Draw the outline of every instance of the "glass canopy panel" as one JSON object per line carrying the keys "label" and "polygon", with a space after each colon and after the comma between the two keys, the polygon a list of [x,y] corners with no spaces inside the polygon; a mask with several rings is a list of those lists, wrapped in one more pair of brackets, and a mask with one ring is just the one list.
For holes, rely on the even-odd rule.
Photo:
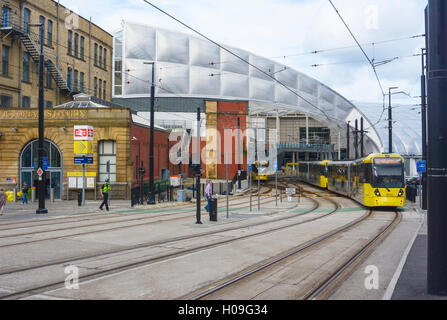
{"label": "glass canopy panel", "polygon": [[248,76],[238,74],[230,73],[223,73],[221,76],[221,95],[228,97],[233,97],[245,99],[248,99],[249,87],[249,80]]}
{"label": "glass canopy panel", "polygon": [[189,64],[189,37],[184,34],[163,30],[158,30],[157,39],[157,59],[158,61],[174,63],[185,64]]}
{"label": "glass canopy panel", "polygon": [[267,76],[269,75],[274,76],[275,70],[275,64],[274,62],[264,58],[256,56],[250,56],[250,62],[261,70],[264,72],[262,72],[251,66],[249,68],[251,77],[255,77],[264,80],[269,81],[273,81],[271,77]]}
{"label": "glass canopy panel", "polygon": [[285,70],[284,71],[284,66],[276,65],[275,78],[282,83],[292,88],[293,89],[297,89],[298,87],[298,72],[289,68]]}
{"label": "glass canopy panel", "polygon": [[[158,73],[158,79],[160,88],[157,92],[168,94],[189,94],[189,70],[190,72],[189,66],[181,64],[166,63],[162,63],[158,62],[156,66]],[[204,78],[203,81],[207,81]]]}
{"label": "glass canopy panel", "polygon": [[275,95],[275,83],[271,81],[267,81],[255,78],[253,78],[250,82],[250,99],[264,101],[274,101]]}
{"label": "glass canopy panel", "polygon": [[155,61],[156,43],[156,33],[155,28],[134,24],[126,23],[125,30],[125,57],[129,59],[139,59],[151,61]]}
{"label": "glass canopy panel", "polygon": [[143,64],[143,60],[125,59],[124,77],[125,85],[124,95],[150,95],[150,88],[152,80],[152,66]]}
{"label": "glass canopy panel", "polygon": [[288,105],[293,106],[298,104],[298,96],[290,90],[279,84],[275,84],[275,100],[279,103],[285,104]]}
{"label": "glass canopy panel", "polygon": [[[221,53],[221,70],[224,71],[231,72],[239,74],[248,75],[249,73],[249,65],[239,59],[226,51],[222,50]],[[246,52],[238,49],[230,48],[230,50],[243,59],[247,61],[249,60],[249,54]]]}
{"label": "glass canopy panel", "polygon": [[220,96],[220,81],[221,77],[219,71],[214,69],[206,68],[195,67],[191,67],[190,72],[191,81],[190,82],[190,93],[195,95],[216,96]]}
{"label": "glass canopy panel", "polygon": [[207,41],[195,38],[190,38],[190,51],[191,65],[194,66],[204,67],[211,68],[219,70],[220,68],[220,48],[213,44],[211,44]]}

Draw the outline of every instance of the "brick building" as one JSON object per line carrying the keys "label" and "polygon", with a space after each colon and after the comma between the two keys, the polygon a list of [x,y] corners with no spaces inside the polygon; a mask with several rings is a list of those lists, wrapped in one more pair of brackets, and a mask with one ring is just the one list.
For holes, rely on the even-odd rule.
{"label": "brick building", "polygon": [[[42,42],[45,60],[45,107],[49,108],[71,101],[73,95],[82,92],[106,100],[111,100],[112,66],[113,36],[91,22],[79,16],[53,0],[10,0],[0,2],[2,13],[0,17],[0,28],[2,60],[0,74],[0,106],[4,108],[36,108],[38,103],[38,66],[40,47]],[[43,28],[33,25],[43,23]]]}
{"label": "brick building", "polygon": [[[93,178],[94,186],[88,188],[86,199],[91,200],[99,196],[99,188],[107,177],[106,164],[110,160],[110,177],[114,199],[130,199],[131,184],[136,181],[137,162],[144,161],[146,170],[145,182],[149,179],[149,125],[129,109],[112,104],[102,105],[102,101],[80,93],[73,101],[45,111],[45,133],[44,156],[49,164],[46,172],[47,198],[50,194],[50,187],[54,189],[55,199],[76,199],[77,191],[83,187],[71,185],[82,173],[82,166],[74,164],[74,143],[73,136],[74,126],[85,125],[94,127],[93,156],[93,164],[85,166],[89,177]],[[38,135],[37,109],[24,109],[13,108],[4,110],[0,109],[0,186],[10,190],[26,182],[33,187],[37,187],[37,175],[36,171]],[[154,176],[155,180],[161,179],[163,174],[169,170],[168,151],[169,132],[159,127],[155,127],[154,143],[155,155]]]}

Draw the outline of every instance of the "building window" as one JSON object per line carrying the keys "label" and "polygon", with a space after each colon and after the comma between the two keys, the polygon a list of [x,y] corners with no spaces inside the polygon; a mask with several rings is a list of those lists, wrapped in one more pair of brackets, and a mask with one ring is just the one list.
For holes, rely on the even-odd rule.
{"label": "building window", "polygon": [[72,69],[73,68],[69,67],[67,73],[67,85],[69,90],[72,90]]}
{"label": "building window", "polygon": [[67,42],[68,55],[72,55],[72,32],[70,29],[68,32],[68,44]]}
{"label": "building window", "polygon": [[74,70],[73,87],[73,91],[77,92],[78,90],[78,70]]}
{"label": "building window", "polygon": [[109,178],[109,174],[107,171],[107,162],[110,161],[110,183],[116,182],[116,141],[99,141],[98,146],[99,150],[98,151],[99,175],[99,182],[104,182],[106,178]]}
{"label": "building window", "polygon": [[77,57],[78,57],[79,41],[79,35],[76,33],[75,32],[74,39],[74,56]]}
{"label": "building window", "polygon": [[84,57],[84,46],[85,38],[82,36],[81,35],[80,42],[80,57],[83,61]]}
{"label": "building window", "polygon": [[103,63],[103,68],[106,69],[107,69],[107,50],[108,49],[104,48],[104,52]]}
{"label": "building window", "polygon": [[51,73],[47,71],[46,74],[46,88],[51,89],[52,89],[52,78]]}
{"label": "building window", "polygon": [[2,27],[10,27],[10,15],[11,9],[8,7],[4,6],[3,8],[2,15]]}
{"label": "building window", "polygon": [[31,11],[29,9],[25,8],[24,11],[24,31],[29,34],[30,30],[30,26],[31,15]]}
{"label": "building window", "polygon": [[84,92],[85,90],[84,77],[84,73],[82,72],[80,72],[80,92]]}
{"label": "building window", "polygon": [[46,101],[46,108],[50,109],[53,108],[53,104],[52,101]]}
{"label": "building window", "polygon": [[97,97],[97,86],[98,84],[97,81],[98,83],[97,79],[98,80],[96,76],[94,79],[94,96]]}
{"label": "building window", "polygon": [[4,108],[11,108],[12,106],[12,97],[10,96],[5,95],[1,95],[1,107]]}
{"label": "building window", "polygon": [[8,76],[9,74],[9,49],[11,49],[7,46],[3,45],[2,48],[2,75],[4,76]]}
{"label": "building window", "polygon": [[104,81],[103,84],[103,99],[106,100],[106,81]]}
{"label": "building window", "polygon": [[28,52],[24,52],[23,59],[23,69],[22,80],[25,82],[30,82],[29,72],[30,64],[30,56]]}
{"label": "building window", "polygon": [[99,48],[99,67],[102,67],[102,56],[103,48],[101,45]]}
{"label": "building window", "polygon": [[48,20],[47,25],[47,45],[50,47],[52,47],[52,36],[53,22],[50,20]]}
{"label": "building window", "polygon": [[29,96],[23,96],[22,99],[22,108],[30,108],[31,100]]}
{"label": "building window", "polygon": [[94,63],[95,67],[97,65],[98,53],[98,46],[96,43],[94,46]]}
{"label": "building window", "polygon": [[98,97],[101,98],[102,90],[102,80],[99,80],[99,86],[98,93]]}
{"label": "building window", "polygon": [[39,24],[43,25],[40,27],[39,28],[39,43],[44,43],[45,27],[45,17],[41,16],[39,18]]}

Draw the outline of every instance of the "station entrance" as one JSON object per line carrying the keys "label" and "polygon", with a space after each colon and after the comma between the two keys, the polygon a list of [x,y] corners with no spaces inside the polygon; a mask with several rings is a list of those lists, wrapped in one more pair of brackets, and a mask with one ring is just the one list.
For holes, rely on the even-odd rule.
{"label": "station entrance", "polygon": [[[54,190],[54,199],[60,200],[62,195],[62,156],[58,147],[52,142],[48,140],[44,140],[44,161],[47,163],[48,167],[46,171],[46,198],[50,198],[50,191],[52,187]],[[22,151],[20,157],[20,190],[23,186],[24,182],[26,182],[30,189],[34,187],[37,188],[38,184],[38,177],[37,173],[38,167],[38,140],[33,140],[26,145]]]}

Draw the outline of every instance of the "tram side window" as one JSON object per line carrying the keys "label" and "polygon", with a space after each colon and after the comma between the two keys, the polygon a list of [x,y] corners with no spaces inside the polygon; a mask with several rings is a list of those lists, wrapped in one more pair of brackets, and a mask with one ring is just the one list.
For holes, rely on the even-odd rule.
{"label": "tram side window", "polygon": [[365,183],[365,166],[364,164],[360,164],[359,166],[358,164],[358,171],[359,183]]}
{"label": "tram side window", "polygon": [[364,169],[365,175],[365,183],[371,184],[372,182],[372,164],[365,164],[365,171]]}

